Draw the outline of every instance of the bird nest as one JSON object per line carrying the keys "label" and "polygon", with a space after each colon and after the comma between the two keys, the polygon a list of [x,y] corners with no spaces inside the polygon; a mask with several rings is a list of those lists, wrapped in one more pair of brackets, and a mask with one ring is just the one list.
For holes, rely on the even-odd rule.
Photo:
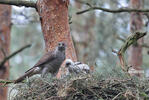
{"label": "bird nest", "polygon": [[[61,80],[54,79],[47,81],[47,79],[43,79],[39,77],[32,79],[28,82],[16,85],[12,90],[11,88],[10,94],[11,100],[139,100],[148,100],[149,98],[149,85],[147,80],[143,81],[137,81],[133,79],[120,79],[116,78],[104,79],[98,79],[94,78],[94,76],[76,76],[74,77],[70,77],[63,79],[59,79]],[[11,91],[15,91],[15,92],[11,92]]]}

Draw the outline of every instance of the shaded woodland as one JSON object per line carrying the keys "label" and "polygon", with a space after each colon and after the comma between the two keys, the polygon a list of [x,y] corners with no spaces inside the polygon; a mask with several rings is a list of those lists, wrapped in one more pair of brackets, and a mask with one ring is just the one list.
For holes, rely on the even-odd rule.
{"label": "shaded woodland", "polygon": [[[19,0],[1,0],[0,3],[0,43],[0,79],[2,88],[0,88],[0,100],[21,100],[37,100],[35,99],[44,100],[149,100],[149,87],[148,82],[149,70],[148,65],[149,67],[149,37],[148,33],[149,29],[148,27],[149,19],[149,0],[54,0],[49,1],[47,0],[33,0],[29,1]],[[84,75],[80,74],[76,75],[71,75],[64,77],[66,73],[66,69],[63,64],[59,71],[56,78],[51,78],[49,74],[46,79],[43,79],[37,75],[28,79],[24,83],[18,84],[13,84],[13,81],[20,76],[27,70],[36,64],[36,63],[45,53],[54,49],[58,42],[63,41],[67,44],[66,54],[66,58],[72,59],[74,61],[79,61],[89,65],[91,70],[90,74]],[[1,79],[8,80],[6,82]]]}

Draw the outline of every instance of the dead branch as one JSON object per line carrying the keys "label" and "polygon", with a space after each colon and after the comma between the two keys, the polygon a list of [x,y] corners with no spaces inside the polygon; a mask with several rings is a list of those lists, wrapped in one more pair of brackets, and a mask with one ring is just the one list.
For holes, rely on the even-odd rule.
{"label": "dead branch", "polygon": [[37,0],[0,0],[0,4],[4,4],[11,5],[20,6],[31,7],[36,8],[36,4]]}
{"label": "dead branch", "polygon": [[17,54],[21,52],[25,49],[30,47],[32,45],[29,44],[19,49],[10,55],[4,58],[0,63],[0,67],[4,66],[4,65],[9,59],[13,57]]}
{"label": "dead branch", "polygon": [[124,59],[124,55],[126,51],[128,48],[129,47],[133,44],[137,42],[137,40],[143,37],[148,33],[146,32],[136,32],[132,34],[125,40],[124,44],[123,44],[118,52],[118,55],[122,69],[125,71],[128,69],[126,68],[125,68],[127,64],[126,63]]}
{"label": "dead branch", "polygon": [[119,13],[128,12],[126,13],[135,12],[149,12],[149,9],[139,9],[125,8],[113,9],[109,9],[100,7],[96,7],[94,6],[93,8],[93,6],[89,8],[88,9],[77,12],[76,14],[79,14],[77,15],[81,14],[91,11],[96,10],[100,10],[105,12],[114,13]]}

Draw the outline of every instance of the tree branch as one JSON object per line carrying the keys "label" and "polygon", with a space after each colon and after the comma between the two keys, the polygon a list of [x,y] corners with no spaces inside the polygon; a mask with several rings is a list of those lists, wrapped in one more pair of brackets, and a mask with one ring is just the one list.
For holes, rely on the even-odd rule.
{"label": "tree branch", "polygon": [[116,35],[115,38],[122,41],[123,42],[125,42],[125,39],[120,36]]}
{"label": "tree branch", "polygon": [[[117,35],[116,37],[117,39],[122,41],[123,42],[127,41],[126,40],[126,39],[121,37]],[[149,45],[148,45],[145,43],[141,44],[139,44],[140,46],[145,48],[149,48]]]}
{"label": "tree branch", "polygon": [[78,0],[74,0],[77,2],[81,4],[84,4],[90,7],[91,7],[93,6],[89,3],[84,1]]}
{"label": "tree branch", "polygon": [[37,0],[0,0],[0,4],[4,4],[11,5],[20,6],[31,7],[36,8],[36,4]]}
{"label": "tree branch", "polygon": [[124,55],[126,51],[128,48],[129,47],[133,44],[137,42],[137,40],[141,38],[147,34],[146,32],[135,32],[135,33],[130,35],[125,41],[123,45],[121,47],[117,54],[118,54],[118,55],[122,69],[125,71],[128,69],[126,68],[125,68],[127,64],[126,63],[124,59]]}
{"label": "tree branch", "polygon": [[118,13],[129,12],[127,13],[134,12],[149,12],[149,9],[136,9],[126,8],[122,8],[116,9],[114,10],[100,7],[91,7],[85,10],[80,11],[75,14],[79,14],[77,15],[81,14],[86,13],[86,12],[94,10],[100,10],[111,13]]}
{"label": "tree branch", "polygon": [[27,45],[21,48],[10,55],[4,58],[3,61],[0,62],[0,67],[4,66],[4,65],[10,58],[14,57],[14,56],[22,51],[27,48],[31,46],[30,44],[28,45]]}
{"label": "tree branch", "polygon": [[0,79],[0,83],[4,86],[11,83],[14,83],[14,80],[6,80]]}

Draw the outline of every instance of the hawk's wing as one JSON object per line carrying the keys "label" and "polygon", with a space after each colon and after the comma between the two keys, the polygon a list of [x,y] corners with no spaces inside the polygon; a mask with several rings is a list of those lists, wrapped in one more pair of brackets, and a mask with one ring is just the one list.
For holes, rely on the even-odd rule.
{"label": "hawk's wing", "polygon": [[79,65],[83,63],[80,62],[74,62],[74,65]]}
{"label": "hawk's wing", "polygon": [[45,54],[44,55],[34,66],[35,67],[40,66],[50,61],[50,62],[56,58],[55,54],[53,53],[55,52],[48,52]]}
{"label": "hawk's wing", "polygon": [[41,59],[31,68],[25,72],[25,73],[36,67],[44,65],[45,63],[53,61],[56,57],[54,51],[51,51],[46,53],[41,57],[43,58],[39,58]]}

